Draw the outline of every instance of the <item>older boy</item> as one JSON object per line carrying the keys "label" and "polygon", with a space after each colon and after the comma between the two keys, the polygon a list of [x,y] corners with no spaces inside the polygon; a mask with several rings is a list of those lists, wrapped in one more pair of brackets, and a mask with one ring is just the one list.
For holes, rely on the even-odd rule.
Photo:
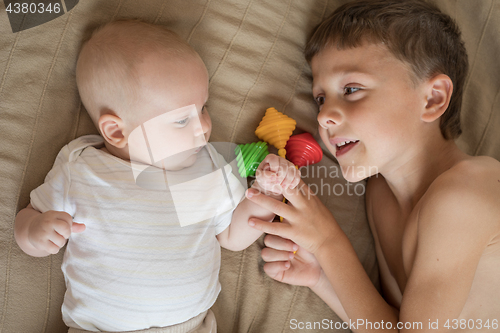
{"label": "older boy", "polygon": [[[288,223],[278,224],[251,219],[250,224],[263,231],[290,239],[300,246],[295,259],[287,261],[294,243],[275,236],[266,237],[267,248],[262,253],[267,274],[280,281],[309,286],[332,307],[354,332],[398,330],[404,332],[499,331],[500,313],[500,163],[492,158],[470,156],[460,151],[454,141],[460,134],[460,111],[463,87],[468,67],[466,51],[456,24],[433,5],[420,1],[364,0],[349,3],[339,8],[317,28],[306,48],[306,56],[311,65],[313,76],[313,94],[319,106],[319,131],[326,146],[336,157],[347,180],[355,182],[369,176],[366,201],[368,218],[375,241],[383,292],[383,299],[365,273],[349,241],[332,216],[306,186],[305,193],[290,191],[284,194],[292,205],[271,204],[271,200],[257,195],[251,199],[285,217]],[[363,175],[351,173],[352,169],[368,171]],[[379,176],[367,173],[378,168]]]}
{"label": "older boy", "polygon": [[[73,141],[62,149],[44,184],[31,192],[31,204],[17,214],[15,229],[16,242],[28,255],[45,256],[56,253],[68,242],[62,266],[67,288],[62,309],[63,318],[71,332],[96,331],[134,331],[155,328],[154,332],[216,332],[215,318],[210,310],[221,288],[218,279],[220,263],[220,246],[236,251],[244,249],[257,239],[261,232],[248,227],[247,220],[252,215],[271,220],[275,215],[243,198],[244,189],[220,156],[208,142],[211,130],[211,122],[206,106],[208,95],[208,73],[199,55],[183,40],[164,28],[137,21],[116,21],[100,27],[82,47],[76,68],[77,82],[82,101],[102,136],[84,136]],[[281,188],[298,184],[299,178],[292,164],[276,156],[270,156],[261,164],[256,187],[280,199]],[[218,189],[225,179],[229,186],[229,195],[214,201],[212,188]],[[209,193],[200,203],[192,200],[199,194]],[[177,187],[181,187],[177,201],[173,189]],[[228,193],[223,185],[221,193]]]}

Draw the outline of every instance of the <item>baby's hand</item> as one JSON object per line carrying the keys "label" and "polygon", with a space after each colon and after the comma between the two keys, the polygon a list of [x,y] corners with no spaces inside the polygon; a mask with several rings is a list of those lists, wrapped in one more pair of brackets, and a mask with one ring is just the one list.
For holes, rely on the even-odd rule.
{"label": "baby's hand", "polygon": [[30,242],[36,249],[47,252],[51,254],[56,254],[66,243],[72,232],[75,233],[83,232],[85,229],[85,225],[79,223],[73,222],[72,218],[68,213],[59,211],[48,211],[37,216],[32,222],[29,227],[28,234],[28,238]]}
{"label": "baby's hand", "polygon": [[300,171],[290,162],[283,158],[273,154],[269,154],[260,164],[256,172],[256,182],[260,188],[264,193],[269,192],[276,195],[281,195],[288,188],[294,189],[300,182]]}

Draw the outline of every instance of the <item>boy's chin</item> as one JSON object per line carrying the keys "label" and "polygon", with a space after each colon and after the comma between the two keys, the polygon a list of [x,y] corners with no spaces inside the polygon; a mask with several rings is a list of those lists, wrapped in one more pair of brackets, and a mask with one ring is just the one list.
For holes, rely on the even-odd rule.
{"label": "boy's chin", "polygon": [[357,167],[350,165],[352,166],[347,166],[345,167],[341,166],[342,174],[345,180],[346,180],[351,183],[353,183],[361,181],[370,177],[371,175],[362,167]]}
{"label": "boy's chin", "polygon": [[350,183],[354,183],[359,182],[369,177],[353,177],[350,175],[344,175],[343,173],[343,177],[346,178],[344,179]]}

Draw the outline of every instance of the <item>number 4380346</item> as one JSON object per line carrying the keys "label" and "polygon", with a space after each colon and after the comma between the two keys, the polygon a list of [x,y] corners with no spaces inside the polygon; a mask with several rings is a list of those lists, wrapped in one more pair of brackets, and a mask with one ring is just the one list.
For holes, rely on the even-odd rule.
{"label": "number 4380346", "polygon": [[459,319],[461,320],[456,319],[450,320],[448,319],[444,325],[445,328],[450,329],[491,329],[495,330],[499,328],[498,319],[494,319],[490,321],[490,319],[484,321],[480,319],[475,320],[471,319],[468,320],[464,319]]}
{"label": "number 4380346", "polygon": [[6,9],[6,12],[11,13],[19,14],[20,13],[32,13],[30,14],[39,13],[41,14],[46,13],[59,13],[61,10],[61,5],[58,1],[54,3],[50,3],[46,4],[42,3],[9,3]]}

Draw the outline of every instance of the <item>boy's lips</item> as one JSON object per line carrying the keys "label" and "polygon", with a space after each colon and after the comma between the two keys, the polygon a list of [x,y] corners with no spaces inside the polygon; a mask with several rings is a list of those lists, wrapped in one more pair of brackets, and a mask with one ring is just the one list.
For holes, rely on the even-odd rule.
{"label": "boy's lips", "polygon": [[339,156],[343,155],[355,147],[359,142],[360,141],[355,139],[349,138],[342,138],[338,137],[340,138],[332,138],[329,140],[330,144],[336,148],[336,152],[335,156],[338,158]]}

